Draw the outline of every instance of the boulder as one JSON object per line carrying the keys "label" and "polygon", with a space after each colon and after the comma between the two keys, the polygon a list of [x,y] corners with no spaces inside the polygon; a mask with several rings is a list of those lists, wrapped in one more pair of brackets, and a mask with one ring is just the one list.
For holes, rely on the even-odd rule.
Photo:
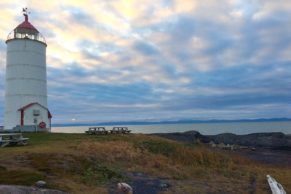
{"label": "boulder", "polygon": [[40,180],[36,182],[35,185],[36,187],[40,188],[44,188],[46,186],[46,182],[41,180]]}

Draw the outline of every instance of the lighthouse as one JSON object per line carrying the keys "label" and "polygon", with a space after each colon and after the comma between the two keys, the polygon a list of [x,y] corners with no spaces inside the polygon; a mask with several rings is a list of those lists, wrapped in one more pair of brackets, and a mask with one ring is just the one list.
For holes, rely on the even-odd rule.
{"label": "lighthouse", "polygon": [[47,106],[47,87],[46,64],[46,49],[47,45],[45,39],[41,34],[29,21],[27,8],[23,9],[24,21],[15,28],[8,36],[6,42],[7,46],[6,65],[5,99],[4,130],[32,131],[50,131],[51,125],[51,120],[52,116]]}

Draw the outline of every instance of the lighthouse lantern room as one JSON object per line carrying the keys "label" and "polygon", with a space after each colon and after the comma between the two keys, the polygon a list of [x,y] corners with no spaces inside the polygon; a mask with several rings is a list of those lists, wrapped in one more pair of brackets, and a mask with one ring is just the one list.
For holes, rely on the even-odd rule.
{"label": "lighthouse lantern room", "polygon": [[7,46],[6,71],[5,98],[4,130],[33,131],[50,131],[51,121],[51,115],[47,107],[47,87],[46,64],[46,49],[47,45],[44,38],[34,26],[29,21],[27,8],[23,9],[24,21],[20,24],[9,34],[6,42]]}

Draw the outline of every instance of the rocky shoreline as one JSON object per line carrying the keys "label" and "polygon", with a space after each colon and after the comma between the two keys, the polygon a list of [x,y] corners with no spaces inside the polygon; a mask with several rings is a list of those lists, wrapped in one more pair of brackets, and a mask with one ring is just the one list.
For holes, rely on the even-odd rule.
{"label": "rocky shoreline", "polygon": [[291,136],[286,134],[277,132],[273,133],[255,133],[244,135],[237,135],[229,133],[220,134],[216,135],[203,135],[196,131],[186,131],[188,132],[176,133],[161,133],[151,134],[158,136],[169,139],[185,143],[201,143],[208,146],[212,149],[218,151],[225,151],[230,150],[232,154],[236,154],[261,163],[280,166],[283,167],[290,167],[291,161]]}
{"label": "rocky shoreline", "polygon": [[265,148],[277,150],[287,150],[291,151],[291,135],[287,135],[283,133],[279,132],[267,133],[255,133],[243,135],[238,135],[230,133],[226,133],[215,135],[203,135],[198,132],[193,130],[193,131],[182,132],[170,133],[157,133],[151,134],[158,136],[177,141],[188,143],[195,143],[199,142],[207,144],[212,143],[216,144],[235,145],[251,147],[256,148]]}

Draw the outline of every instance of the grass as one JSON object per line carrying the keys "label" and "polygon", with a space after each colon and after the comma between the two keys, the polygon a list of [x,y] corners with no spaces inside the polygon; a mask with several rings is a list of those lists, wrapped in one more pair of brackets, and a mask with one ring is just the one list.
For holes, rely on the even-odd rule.
{"label": "grass", "polygon": [[113,169],[111,169],[106,166],[95,164],[96,165],[92,165],[84,170],[81,174],[82,176],[83,183],[93,185],[101,185],[106,183],[109,181],[113,181],[118,182],[126,180],[126,179],[122,174],[117,171]]}
{"label": "grass", "polygon": [[30,138],[28,146],[10,147],[0,149],[0,184],[11,184],[32,185],[38,180],[45,180],[50,188],[54,188],[74,193],[107,193],[107,188],[108,183],[121,181],[130,181],[124,174],[127,172],[142,172],[152,176],[165,178],[170,182],[172,186],[166,193],[216,193],[220,192],[235,193],[270,193],[266,180],[266,174],[270,174],[283,185],[287,193],[291,193],[291,169],[275,166],[269,166],[253,162],[236,155],[225,153],[216,152],[201,145],[187,145],[157,137],[136,134],[124,135],[98,136],[79,134],[70,134],[28,133],[23,136]]}
{"label": "grass", "polygon": [[0,175],[1,173],[0,179],[0,183],[3,184],[15,184],[15,182],[22,185],[30,185],[33,183],[34,183],[39,180],[44,179],[44,176],[39,173],[35,172],[31,170],[23,169],[20,168],[12,170],[8,170],[4,167],[1,166],[0,169]]}

